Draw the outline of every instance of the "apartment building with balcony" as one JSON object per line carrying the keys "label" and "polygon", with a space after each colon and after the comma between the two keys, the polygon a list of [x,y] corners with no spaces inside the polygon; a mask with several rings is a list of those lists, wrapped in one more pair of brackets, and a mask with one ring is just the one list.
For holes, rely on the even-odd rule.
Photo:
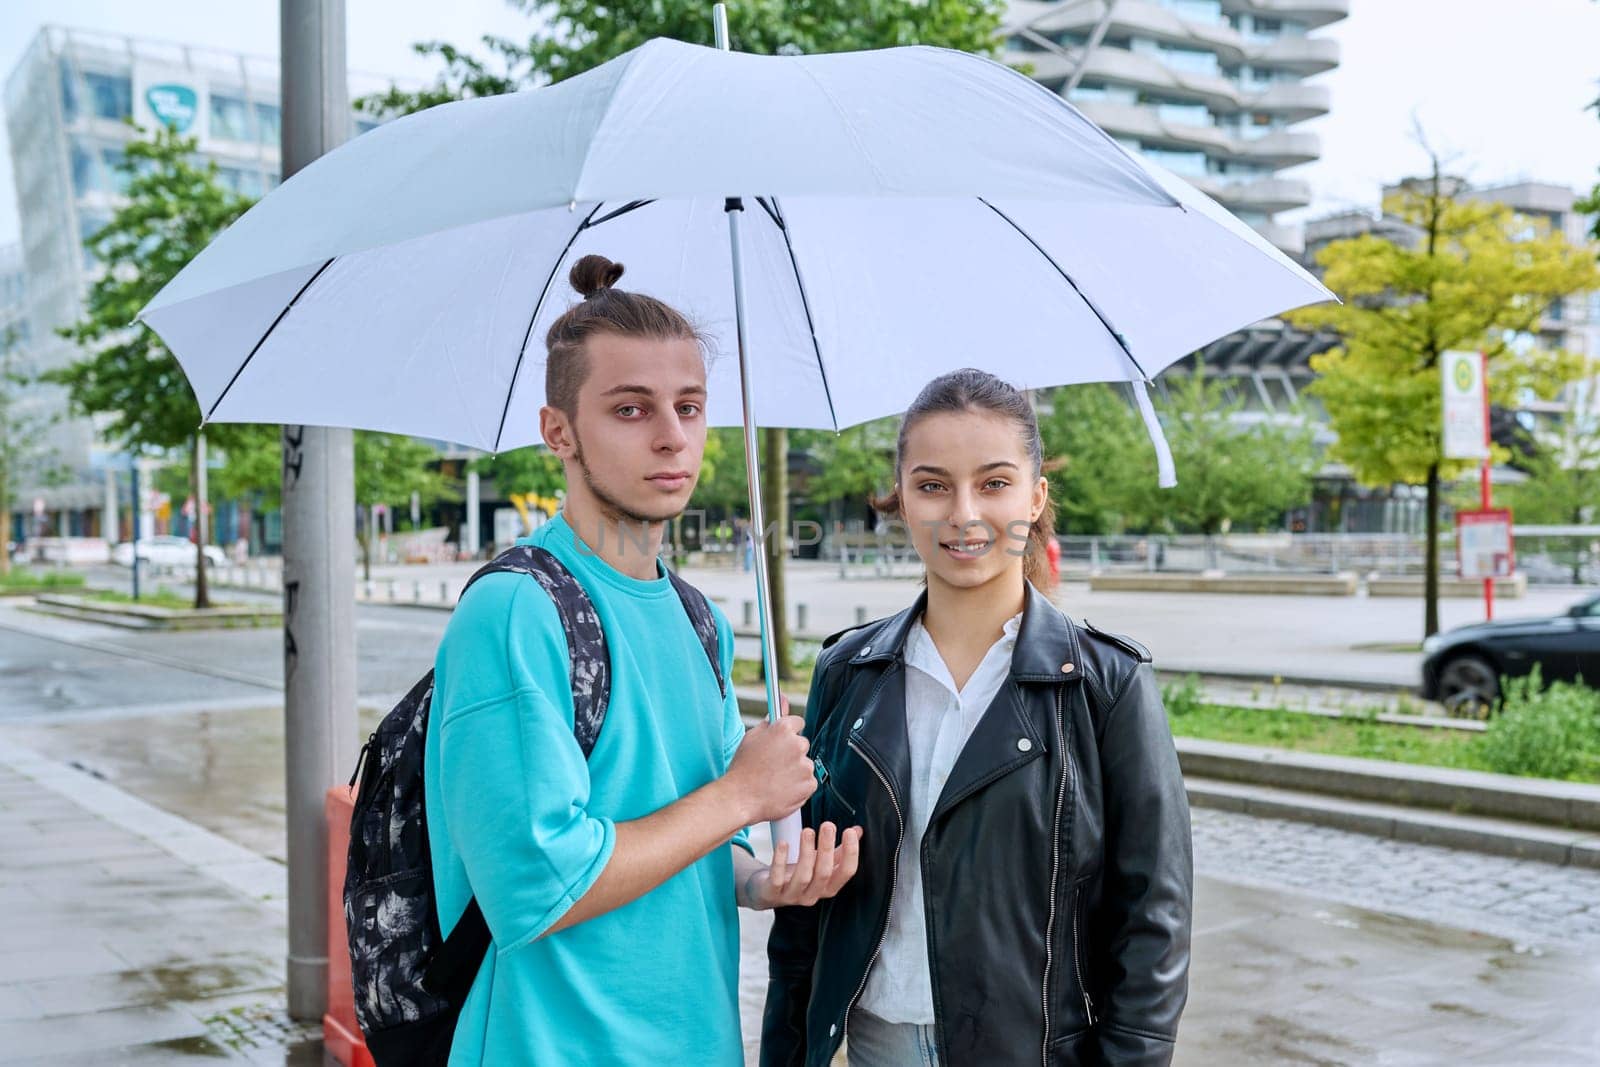
{"label": "apartment building with balcony", "polygon": [[1065,97],[1121,143],[1189,180],[1288,253],[1301,251],[1299,228],[1279,221],[1280,214],[1309,205],[1313,196],[1307,182],[1280,173],[1320,158],[1320,139],[1295,127],[1330,111],[1329,89],[1308,81],[1339,66],[1339,43],[1314,34],[1348,15],[1347,0],[1019,0],[1010,6],[1005,23],[1007,62],[1026,68],[1038,82]]}

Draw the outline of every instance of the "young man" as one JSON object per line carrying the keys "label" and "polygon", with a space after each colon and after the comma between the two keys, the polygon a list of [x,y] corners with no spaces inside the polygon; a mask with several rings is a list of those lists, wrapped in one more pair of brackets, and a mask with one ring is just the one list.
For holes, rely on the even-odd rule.
{"label": "young man", "polygon": [[[738,934],[736,908],[807,904],[835,893],[855,871],[860,829],[808,831],[796,863],[762,866],[749,854],[743,828],[794,812],[817,786],[797,718],[744,730],[731,687],[725,700],[681,601],[657,561],[665,521],[682,513],[694,488],[705,442],[705,369],[700,339],[682,315],[654,298],[612,289],[622,267],[588,255],[572,271],[573,286],[585,297],[549,330],[542,437],[565,466],[568,488],[562,512],[527,540],[555,554],[592,598],[610,650],[610,706],[588,760],[574,737],[567,644],[554,605],[538,584],[519,574],[488,575],[461,601],[440,644],[426,752],[427,821],[441,920],[449,930],[475,893],[495,941],[456,1025],[450,1064],[739,1064],[743,1059],[737,1006]],[[723,676],[731,675],[733,639],[725,616],[715,611]]]}

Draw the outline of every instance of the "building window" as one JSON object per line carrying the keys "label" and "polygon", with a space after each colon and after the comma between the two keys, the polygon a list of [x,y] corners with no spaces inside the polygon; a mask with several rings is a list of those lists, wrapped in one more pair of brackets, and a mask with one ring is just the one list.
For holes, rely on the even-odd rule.
{"label": "building window", "polygon": [[213,93],[210,97],[210,136],[215,139],[248,142],[256,140],[252,134],[249,109],[243,99]]}
{"label": "building window", "polygon": [[106,181],[108,188],[120,195],[126,195],[132,177],[123,167],[126,157],[122,148],[102,148],[102,163],[105,169]]}
{"label": "building window", "polygon": [[1225,21],[1220,0],[1159,0],[1162,6],[1190,21],[1212,23],[1221,23]]}
{"label": "building window", "polygon": [[1205,176],[1207,171],[1207,158],[1204,152],[1174,150],[1147,146],[1142,151],[1146,158],[1179,175],[1201,177]]}
{"label": "building window", "polygon": [[95,236],[109,224],[110,218],[102,214],[91,212],[80,214],[79,223],[80,236],[83,243],[83,265],[86,270],[91,270],[98,264],[99,260],[91,249],[90,245]]}
{"label": "building window", "polygon": [[83,75],[84,85],[91,99],[92,112],[95,117],[115,121],[122,121],[132,116],[132,101],[131,78],[126,77],[86,71]]}
{"label": "building window", "polygon": [[1220,74],[1220,61],[1215,53],[1197,50],[1168,47],[1161,47],[1160,52],[1160,60],[1171,69],[1185,73],[1216,76]]}
{"label": "building window", "polygon": [[1215,120],[1208,108],[1202,104],[1180,103],[1160,103],[1156,108],[1159,118],[1164,121],[1182,125],[1199,126],[1211,126],[1215,124]]}
{"label": "building window", "polygon": [[279,105],[257,102],[254,106],[260,143],[277,146],[281,140],[281,114]]}
{"label": "building window", "polygon": [[70,124],[76,121],[79,113],[78,84],[72,68],[67,59],[61,59],[58,64],[59,70],[61,102],[64,123]]}
{"label": "building window", "polygon": [[70,149],[72,177],[74,192],[79,197],[105,192],[106,188],[95,153],[81,140],[73,138]]}
{"label": "building window", "polygon": [[259,169],[228,166],[218,166],[217,171],[218,182],[237,194],[253,199],[259,199],[263,192],[263,180]]}

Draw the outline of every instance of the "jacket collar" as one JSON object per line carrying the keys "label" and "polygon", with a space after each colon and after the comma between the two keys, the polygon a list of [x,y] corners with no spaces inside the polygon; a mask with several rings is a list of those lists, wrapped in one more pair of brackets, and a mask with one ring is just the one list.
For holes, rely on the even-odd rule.
{"label": "jacket collar", "polygon": [[[1030,583],[1027,587],[1023,616],[1012,658],[1010,679],[1017,682],[1073,682],[1081,678],[1083,669],[1078,629],[1048,598]],[[927,593],[925,588],[911,606],[888,619],[871,634],[849,662],[857,664],[894,659],[903,663],[906,643],[913,625],[926,609]]]}

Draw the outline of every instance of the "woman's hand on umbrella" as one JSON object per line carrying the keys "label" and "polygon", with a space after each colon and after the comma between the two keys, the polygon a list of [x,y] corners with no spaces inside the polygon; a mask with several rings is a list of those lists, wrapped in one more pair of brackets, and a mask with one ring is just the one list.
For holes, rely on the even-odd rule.
{"label": "woman's hand on umbrella", "polygon": [[832,822],[824,822],[818,831],[808,828],[802,830],[797,861],[788,864],[788,843],[782,843],[777,846],[771,865],[755,872],[751,877],[748,895],[754,907],[761,908],[808,906],[836,895],[855,874],[858,866],[861,826],[851,827],[840,833]]}

